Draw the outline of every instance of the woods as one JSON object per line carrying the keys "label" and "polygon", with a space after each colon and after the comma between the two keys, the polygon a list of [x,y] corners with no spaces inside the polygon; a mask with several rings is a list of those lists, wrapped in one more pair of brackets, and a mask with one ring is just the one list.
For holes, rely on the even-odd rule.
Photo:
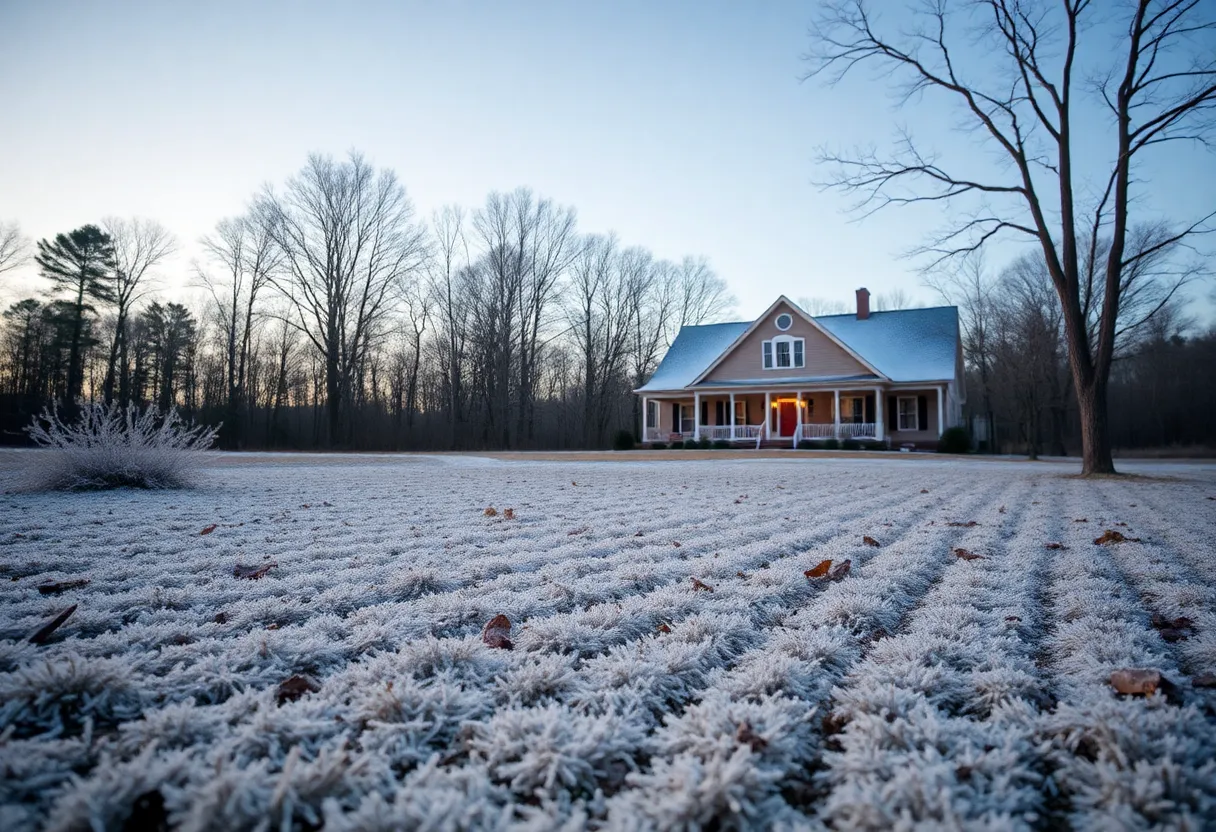
{"label": "woods", "polygon": [[[731,313],[735,300],[702,257],[669,262],[611,236],[580,232],[575,210],[523,189],[490,195],[474,210],[452,205],[421,219],[396,174],[353,152],[341,159],[312,154],[297,175],[253,195],[244,213],[217,221],[186,276],[166,268],[181,242],[155,220],[111,218],[38,242],[36,262],[47,291],[8,304],[0,328],[0,442],[20,445],[31,417],[53,401],[65,406],[84,401],[176,405],[189,418],[218,425],[222,448],[369,449],[606,448],[618,430],[635,430],[639,415],[631,390],[650,375],[681,324],[716,321]],[[26,258],[29,245],[14,222],[2,225],[3,269]],[[188,278],[195,300],[168,298],[159,283]]]}

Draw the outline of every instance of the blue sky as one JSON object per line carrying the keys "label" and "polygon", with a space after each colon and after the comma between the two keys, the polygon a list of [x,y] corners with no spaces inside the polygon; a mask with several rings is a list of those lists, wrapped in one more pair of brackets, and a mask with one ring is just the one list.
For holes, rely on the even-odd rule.
{"label": "blue sky", "polygon": [[[0,135],[0,219],[17,219],[30,237],[42,238],[109,215],[155,217],[180,237],[183,253],[164,269],[167,286],[185,286],[197,239],[224,216],[238,213],[263,182],[279,182],[301,167],[310,150],[341,154],[352,147],[398,172],[423,217],[448,202],[477,207],[489,191],[525,186],[577,209],[582,231],[617,231],[626,243],[646,246],[662,258],[704,254],[738,297],[740,315],[758,314],[779,293],[851,300],[860,284],[876,292],[900,288],[929,301],[914,263],[899,257],[939,222],[929,211],[905,210],[851,223],[846,197],[816,189],[815,147],[887,141],[898,123],[907,123],[939,150],[979,165],[991,164],[935,99],[895,112],[882,84],[863,75],[835,89],[800,80],[814,3],[661,2],[205,3],[4,0],[0,5],[0,91],[5,123]],[[1216,161],[1187,151],[1151,168],[1154,201],[1185,212],[1209,198],[1216,184]]]}

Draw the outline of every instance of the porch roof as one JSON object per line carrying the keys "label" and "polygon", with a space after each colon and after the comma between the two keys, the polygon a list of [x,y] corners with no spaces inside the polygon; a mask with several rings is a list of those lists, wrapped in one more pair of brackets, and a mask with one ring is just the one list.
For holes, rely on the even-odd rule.
{"label": "porch roof", "polygon": [[872,373],[846,376],[818,376],[770,378],[739,379],[721,380],[707,379],[697,384],[694,389],[721,387],[758,387],[768,389],[776,389],[811,384],[829,384],[863,382],[878,382],[880,378]]}

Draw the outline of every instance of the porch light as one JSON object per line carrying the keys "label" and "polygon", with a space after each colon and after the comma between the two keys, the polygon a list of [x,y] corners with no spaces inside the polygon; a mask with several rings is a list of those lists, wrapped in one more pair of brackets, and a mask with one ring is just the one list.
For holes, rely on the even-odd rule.
{"label": "porch light", "polygon": [[773,409],[777,409],[778,407],[778,402],[774,400],[771,404],[771,408]]}

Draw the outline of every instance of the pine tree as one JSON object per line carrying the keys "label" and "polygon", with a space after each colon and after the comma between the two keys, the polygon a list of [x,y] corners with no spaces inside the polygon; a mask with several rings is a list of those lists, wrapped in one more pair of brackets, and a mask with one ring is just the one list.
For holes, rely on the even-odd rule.
{"label": "pine tree", "polygon": [[63,302],[70,306],[70,339],[68,373],[64,399],[65,406],[71,408],[83,390],[84,342],[86,316],[95,313],[94,302],[112,304],[115,300],[112,283],[116,266],[112,238],[95,225],[86,225],[67,234],[58,234],[53,241],[39,240],[36,260],[42,275],[54,284],[51,294],[68,293],[70,297]]}

